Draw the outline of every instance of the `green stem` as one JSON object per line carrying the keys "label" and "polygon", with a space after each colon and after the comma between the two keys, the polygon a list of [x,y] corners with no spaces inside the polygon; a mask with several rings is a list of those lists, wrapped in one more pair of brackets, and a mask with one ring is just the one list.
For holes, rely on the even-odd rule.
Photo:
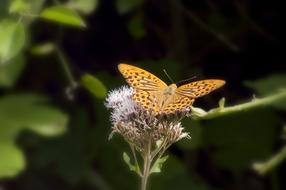
{"label": "green stem", "polygon": [[152,171],[156,165],[156,162],[160,160],[160,159],[171,144],[169,145],[168,145],[162,149],[161,148],[161,152],[160,150],[156,156],[157,156],[154,161],[153,159],[152,162],[153,163],[150,168],[151,168],[150,171]]}
{"label": "green stem", "polygon": [[262,175],[266,174],[267,173],[273,169],[283,161],[286,157],[286,146],[284,146],[280,152],[275,155],[267,161],[263,163],[255,163],[253,164],[253,168],[259,173]]}
{"label": "green stem", "polygon": [[165,137],[164,139],[159,147],[151,153],[151,160],[153,160],[160,151],[164,148],[167,141],[167,140]]}
{"label": "green stem", "polygon": [[144,165],[143,174],[141,180],[141,190],[146,190],[149,176],[150,174],[151,158],[151,142],[149,141],[147,146],[146,151],[144,155],[143,162],[144,160]]}
{"label": "green stem", "polygon": [[133,158],[135,162],[136,167],[138,168],[138,172],[141,177],[142,177],[142,172],[140,167],[138,161],[136,154],[136,152],[133,145],[129,143],[133,157]]}
{"label": "green stem", "polygon": [[177,3],[181,9],[181,10],[187,17],[204,30],[213,36],[222,43],[224,44],[230,49],[235,52],[237,52],[239,51],[239,47],[228,39],[222,34],[215,30],[206,23],[204,22],[198,17],[189,10],[187,9],[183,6],[178,3]]}
{"label": "green stem", "polygon": [[31,17],[36,18],[40,17],[40,16],[36,14],[26,13],[23,12],[18,14],[22,17]]}
{"label": "green stem", "polygon": [[282,91],[264,98],[259,99],[255,99],[249,102],[233,106],[229,107],[217,108],[213,109],[198,117],[195,119],[211,119],[219,116],[226,115],[232,113],[239,112],[245,110],[251,109],[272,104],[275,102],[285,99],[286,99],[286,90],[284,90]]}
{"label": "green stem", "polygon": [[58,56],[63,69],[66,76],[70,83],[72,88],[76,88],[77,87],[77,83],[72,74],[70,69],[68,61],[66,57],[62,51],[57,46],[56,51]]}

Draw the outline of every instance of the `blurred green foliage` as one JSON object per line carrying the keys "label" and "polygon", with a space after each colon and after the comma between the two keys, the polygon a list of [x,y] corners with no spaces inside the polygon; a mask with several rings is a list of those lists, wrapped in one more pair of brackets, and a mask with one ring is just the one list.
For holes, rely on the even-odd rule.
{"label": "blurred green foliage", "polygon": [[81,27],[85,27],[85,23],[77,12],[74,11],[64,6],[54,6],[45,9],[41,12],[40,16],[45,19],[52,21],[57,22],[68,25]]}
{"label": "blurred green foliage", "polygon": [[44,104],[47,100],[44,98],[36,95],[22,94],[12,95],[1,97],[0,102],[0,153],[1,157],[0,168],[0,177],[12,177],[16,175],[25,168],[25,159],[23,154],[21,150],[17,147],[15,143],[16,139],[20,132],[24,129],[28,129],[33,131],[41,135],[48,136],[52,136],[62,134],[66,129],[65,127],[67,123],[67,115],[64,114],[56,109]]}
{"label": "blurred green foliage", "polygon": [[[168,81],[162,70],[166,69],[175,82],[196,75],[198,79],[203,76],[216,77],[221,72],[226,71],[221,76],[227,80],[227,84],[221,91],[195,102],[195,106],[208,107],[216,107],[219,99],[224,96],[228,106],[250,101],[253,95],[259,99],[275,94],[286,87],[285,72],[276,67],[276,73],[270,71],[265,75],[256,75],[249,64],[246,70],[243,65],[245,61],[242,57],[238,66],[231,63],[232,67],[215,62],[210,64],[202,63],[215,59],[212,53],[222,55],[221,61],[229,62],[225,54],[236,57],[241,56],[240,52],[247,51],[247,37],[242,38],[245,31],[253,31],[255,35],[270,41],[272,46],[276,41],[246,14],[250,6],[245,2],[234,2],[231,7],[237,7],[239,16],[221,14],[215,2],[208,1],[207,5],[201,5],[193,12],[188,12],[188,7],[170,1],[163,5],[142,0],[116,0],[111,2],[95,0],[46,1],[42,0],[1,0],[0,5],[0,175],[1,181],[0,188],[9,189],[98,189],[106,190],[115,189],[137,189],[139,181],[135,173],[131,172],[122,157],[123,152],[129,152],[129,148],[120,137],[116,136],[108,142],[110,130],[109,113],[103,105],[103,99],[108,91],[125,84],[123,79],[115,73],[117,61],[133,59],[142,67]],[[279,177],[284,175],[274,172],[275,175],[262,179],[251,170],[251,165],[258,160],[264,160],[272,156],[284,143],[280,137],[285,118],[286,99],[271,106],[258,106],[253,109],[240,111],[208,120],[197,120],[185,119],[183,123],[186,130],[190,132],[191,140],[183,140],[170,148],[168,159],[161,169],[161,173],[152,173],[150,187],[157,190],[180,189],[214,190],[221,189],[272,189],[284,183]],[[105,7],[111,10],[106,15],[115,14],[118,20],[104,20],[103,24],[107,25],[109,29],[104,29],[97,17],[106,18],[101,11]],[[86,58],[84,52],[99,51],[101,62],[91,61],[94,65],[88,65],[92,56]],[[110,35],[104,39],[85,39],[85,35],[93,36],[96,31]],[[112,49],[128,49],[129,54],[124,54],[116,57]],[[119,46],[114,41],[111,29],[120,34]],[[89,50],[98,43],[101,45],[99,49]],[[73,58],[74,54],[82,55],[79,60]],[[259,65],[254,71],[262,70],[264,65]],[[238,75],[235,71],[240,67],[244,69]],[[126,39],[133,39],[132,43],[125,44]],[[138,51],[139,55],[133,57],[129,55]],[[103,60],[108,60],[110,65],[105,65]],[[116,31],[125,26],[124,32]],[[76,49],[69,48],[76,42]],[[64,60],[59,54],[60,48],[63,54]],[[69,93],[73,95],[74,99],[68,97]],[[160,25],[155,23],[161,19]],[[113,48],[105,49],[108,45]],[[205,13],[204,6],[208,7]],[[103,45],[98,41],[104,41]]]}
{"label": "blurred green foliage", "polygon": [[99,98],[104,99],[102,98],[106,97],[107,92],[106,88],[101,81],[96,78],[96,77],[89,74],[84,74],[86,75],[82,76],[81,81],[82,85],[96,97]]}
{"label": "blurred green foliage", "polygon": [[18,78],[21,74],[23,70],[25,65],[25,61],[23,57],[24,56],[20,54],[5,64],[1,64],[0,67],[0,87],[3,88],[13,87]]}

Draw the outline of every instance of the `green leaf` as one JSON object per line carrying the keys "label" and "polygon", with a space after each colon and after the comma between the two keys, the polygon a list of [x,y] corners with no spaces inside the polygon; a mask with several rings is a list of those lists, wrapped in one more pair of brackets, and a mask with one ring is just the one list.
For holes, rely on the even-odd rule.
{"label": "green leaf", "polygon": [[[57,167],[49,172],[49,175],[57,176],[59,177],[68,184],[78,184],[90,177],[94,174],[92,168],[95,159],[98,159],[97,148],[95,148],[102,142],[93,136],[97,133],[89,127],[88,114],[85,109],[78,108],[73,112],[69,122],[69,128],[63,135],[49,139],[41,139],[37,142],[37,146],[33,147],[36,153],[33,156],[32,167],[37,169],[48,168],[50,167],[51,163]],[[97,183],[98,178],[101,174],[100,173],[88,180],[92,180],[92,183]],[[91,151],[86,151],[88,149]]]}
{"label": "green leaf", "polygon": [[24,58],[21,54],[16,57],[10,60],[8,63],[4,64],[0,64],[0,89],[1,87],[8,88],[13,87],[15,83],[20,76],[25,66],[25,62]]}
{"label": "green leaf", "polygon": [[132,38],[139,39],[143,38],[146,34],[146,32],[143,24],[143,20],[144,18],[142,14],[138,14],[134,16],[133,16],[129,22],[128,25],[128,27],[129,33],[134,37]]}
{"label": "green leaf", "polygon": [[16,175],[21,171],[22,171],[25,166],[25,161],[23,153],[13,144],[9,142],[4,142],[0,140],[0,157],[1,155],[0,162],[0,178],[6,177],[12,177]]}
{"label": "green leaf", "polygon": [[161,171],[160,175],[153,175],[150,181],[150,187],[152,187],[152,189],[159,190],[172,190],[176,189],[181,190],[207,190],[207,189],[200,179],[195,177],[198,174],[193,174],[191,170],[185,165],[189,162],[185,163],[181,161],[184,159],[179,159],[174,156],[170,155],[168,159],[168,163],[164,165],[164,170]]}
{"label": "green leaf", "polygon": [[205,110],[204,110],[200,108],[196,107],[193,107],[192,105],[191,109],[191,113],[194,118],[199,117],[203,117],[208,114],[207,113]]}
{"label": "green leaf", "polygon": [[155,162],[151,170],[150,174],[153,173],[160,173],[163,165],[166,161],[168,159],[168,155],[165,156],[160,158],[156,161],[156,164]]}
{"label": "green leaf", "polygon": [[24,94],[20,95],[11,95],[0,98],[0,177],[12,177],[16,175],[24,169],[25,165],[25,161],[24,156],[21,150],[16,146],[15,141],[19,133],[24,129],[28,129],[41,135],[46,136],[53,136],[61,134],[66,130],[67,119],[67,115],[56,109],[47,105],[47,99],[43,97],[29,94]]}
{"label": "green leaf", "polygon": [[93,12],[97,7],[99,2],[97,1],[99,0],[72,0],[68,2],[67,6],[80,12],[84,14],[89,14]]}
{"label": "green leaf", "polygon": [[85,27],[86,25],[84,21],[78,13],[73,10],[63,6],[54,6],[44,9],[40,14],[40,16],[45,19],[67,25],[79,27]]}
{"label": "green leaf", "polygon": [[123,154],[123,159],[124,161],[128,166],[130,170],[130,171],[134,171],[137,172],[137,167],[135,165],[131,164],[131,161],[129,160],[131,160],[127,153],[125,151]]}
{"label": "green leaf", "polygon": [[254,81],[248,81],[244,82],[245,85],[255,90],[259,95],[263,95],[263,96],[272,94],[276,92],[280,89],[286,89],[286,74],[276,74]]}
{"label": "green leaf", "polygon": [[229,115],[202,122],[203,136],[202,134],[204,146],[209,146],[214,148],[213,155],[214,162],[221,168],[230,170],[237,173],[241,172],[249,168],[253,161],[267,159],[272,153],[276,136],[277,126],[279,126],[279,119],[275,113],[270,109],[252,110]]}
{"label": "green leaf", "polygon": [[34,15],[36,16],[25,17],[25,20],[28,25],[32,23],[34,21],[38,20],[39,16],[38,16],[40,12],[43,8],[44,4],[46,0],[28,0],[30,8],[29,6],[29,8],[28,12],[33,15]]}
{"label": "green leaf", "polygon": [[124,14],[129,12],[135,8],[143,4],[144,0],[116,0],[116,6],[117,10],[120,14]]}
{"label": "green leaf", "polygon": [[96,97],[99,98],[104,98],[106,96],[107,92],[106,88],[102,82],[100,80],[93,76],[89,74],[85,74],[81,79],[81,84],[92,94]]}
{"label": "green leaf", "polygon": [[50,42],[46,43],[45,43],[37,45],[31,48],[31,53],[33,53],[35,55],[46,55],[52,53],[55,49],[56,48],[54,44]]}
{"label": "green leaf", "polygon": [[26,37],[25,36],[25,29],[24,25],[20,22],[15,21],[11,20],[5,20],[1,22],[0,23],[0,64],[8,61],[20,53],[20,52],[23,48],[25,44]]}
{"label": "green leaf", "polygon": [[9,9],[9,13],[18,13],[25,12],[29,10],[30,6],[25,0],[15,0],[11,2]]}
{"label": "green leaf", "polygon": [[[244,82],[245,85],[253,89],[261,96],[271,95],[278,92],[278,91],[282,89],[286,89],[286,75],[284,74],[276,74],[254,81],[248,81]],[[286,109],[286,100],[281,100],[281,101],[274,103],[275,108]]]}
{"label": "green leaf", "polygon": [[29,0],[30,6],[30,13],[34,14],[38,14],[42,9],[46,0]]}

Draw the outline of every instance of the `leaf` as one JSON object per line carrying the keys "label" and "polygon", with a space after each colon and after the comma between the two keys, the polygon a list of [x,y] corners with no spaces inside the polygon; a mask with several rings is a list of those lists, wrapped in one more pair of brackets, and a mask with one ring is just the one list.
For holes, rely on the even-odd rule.
{"label": "leaf", "polygon": [[[248,81],[244,82],[245,85],[255,90],[258,94],[258,95],[263,96],[271,95],[282,89],[286,89],[286,75],[284,74],[276,74],[254,81]],[[274,106],[277,108],[282,109],[286,109],[286,101],[284,100],[274,103]]]}
{"label": "leaf", "polygon": [[120,14],[124,14],[130,12],[130,11],[144,3],[144,0],[116,0],[116,6],[117,10]]}
{"label": "leaf", "polygon": [[207,113],[205,110],[204,110],[200,108],[196,107],[194,107],[192,105],[191,110],[192,117],[196,118],[197,117],[203,117],[208,114]]}
{"label": "leaf", "polygon": [[25,161],[23,153],[13,144],[10,142],[4,142],[0,140],[0,156],[1,154],[0,163],[0,179],[4,177],[12,177],[16,175],[21,171],[22,171],[25,166]]}
{"label": "leaf", "polygon": [[159,158],[154,165],[151,170],[150,174],[153,173],[160,173],[163,165],[166,161],[168,159],[168,155],[165,156],[160,158]]}
{"label": "leaf", "polygon": [[20,95],[13,95],[5,96],[0,99],[0,177],[12,177],[18,174],[24,169],[25,165],[25,161],[24,156],[21,150],[16,146],[15,141],[20,132],[24,129],[28,129],[41,135],[48,136],[53,136],[61,134],[66,130],[67,119],[67,115],[66,115],[58,110],[45,104],[48,100],[45,98],[40,96],[28,94],[22,94]]}
{"label": "leaf", "polygon": [[97,7],[99,2],[97,1],[99,0],[72,0],[68,2],[67,6],[80,12],[84,14],[89,14],[93,12]]}
{"label": "leaf", "polygon": [[244,83],[246,86],[251,88],[255,90],[259,94],[265,96],[265,95],[269,95],[274,93],[278,90],[283,88],[286,89],[286,74],[276,74],[254,81],[245,81]]}
{"label": "leaf", "polygon": [[[30,6],[28,11],[30,12],[28,13],[35,15],[39,15],[40,12],[43,8],[44,4],[46,0],[30,0],[27,2],[29,2],[29,6]],[[37,21],[38,20],[38,16],[33,16],[31,17],[25,17],[25,20],[28,25],[32,23],[33,21]]]}
{"label": "leaf", "polygon": [[[46,138],[38,140],[37,145],[32,147],[36,150],[32,158],[32,167],[37,169],[50,168],[51,163],[56,167],[50,171],[48,175],[58,176],[64,181],[69,184],[77,184],[81,182],[85,179],[87,179],[89,173],[94,174],[92,169],[92,165],[99,154],[96,154],[97,150],[96,146],[101,142],[94,138],[94,133],[93,129],[89,128],[88,113],[83,109],[80,108],[75,110],[70,118],[69,123],[69,128],[63,135],[55,137],[50,139]],[[91,151],[86,151],[88,149]]]}
{"label": "leaf", "polygon": [[0,87],[8,88],[13,87],[15,83],[20,76],[25,66],[25,61],[22,55],[20,54],[5,64],[0,64]]}
{"label": "leaf", "polygon": [[21,22],[17,22],[12,20],[5,20],[1,22],[0,23],[0,64],[6,63],[8,61],[20,53],[20,52],[23,48],[25,44],[26,37],[25,36],[25,30],[24,26]]}
{"label": "leaf", "polygon": [[29,0],[30,4],[30,13],[34,14],[38,14],[42,9],[46,0]]}
{"label": "leaf", "polygon": [[9,13],[19,13],[24,12],[29,10],[30,6],[30,4],[29,4],[24,0],[15,0],[11,2],[9,9]]}
{"label": "leaf", "polygon": [[269,157],[273,150],[276,134],[276,127],[279,126],[279,119],[275,113],[270,109],[251,110],[216,118],[211,120],[207,120],[202,123],[203,134],[202,135],[204,146],[209,146],[214,149],[212,157],[217,165],[222,168],[238,173],[250,167],[253,161],[265,159]]}
{"label": "leaf", "polygon": [[56,22],[67,25],[78,27],[86,27],[86,25],[84,21],[78,13],[71,9],[67,8],[63,6],[53,6],[51,7],[45,8],[40,14],[40,16],[44,19],[50,20],[51,21]]}
{"label": "leaf", "polygon": [[107,93],[106,87],[104,85],[100,80],[93,76],[89,74],[85,74],[81,79],[81,84],[92,94],[96,97],[101,99],[105,97]]}
{"label": "leaf", "polygon": [[123,154],[123,159],[124,161],[128,166],[131,172],[132,171],[138,172],[138,165],[136,168],[136,166],[132,164],[130,160],[131,160],[127,153],[125,151]]}
{"label": "leaf", "polygon": [[138,14],[134,16],[133,16],[129,22],[128,25],[128,27],[129,33],[134,37],[132,38],[139,39],[143,38],[146,34],[146,33],[143,23],[143,18],[144,18],[142,14]]}
{"label": "leaf", "polygon": [[48,42],[46,43],[40,44],[35,46],[31,48],[31,53],[33,53],[35,55],[46,55],[52,53],[55,49],[56,48],[54,44],[50,42]]}
{"label": "leaf", "polygon": [[180,190],[184,190],[188,189],[193,190],[206,190],[205,186],[200,179],[195,177],[198,174],[192,174],[192,171],[190,170],[186,167],[186,163],[182,162],[182,159],[179,159],[174,156],[170,155],[168,159],[168,164],[166,164],[160,175],[153,175],[150,181],[150,187],[152,187],[152,189],[161,190],[172,190],[176,189]]}

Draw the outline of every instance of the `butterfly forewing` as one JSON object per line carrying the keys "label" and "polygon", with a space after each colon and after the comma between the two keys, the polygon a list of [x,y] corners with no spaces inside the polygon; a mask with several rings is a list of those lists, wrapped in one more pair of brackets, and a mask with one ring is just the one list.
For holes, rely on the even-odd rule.
{"label": "butterfly forewing", "polygon": [[134,66],[129,65],[125,64],[119,64],[118,67],[119,70],[122,74],[130,86],[131,86],[136,89],[147,90],[151,91],[162,90],[166,88],[167,86],[164,82],[154,75],[149,72]]}
{"label": "butterfly forewing", "polygon": [[136,89],[133,95],[133,99],[143,107],[147,110],[151,110],[152,111],[156,114],[159,112],[158,99],[153,91],[148,91],[144,90]]}
{"label": "butterfly forewing", "polygon": [[220,87],[224,85],[226,81],[214,79],[207,79],[209,80],[204,80],[192,82],[188,84],[184,85],[181,86],[177,88],[176,93],[182,95],[182,96],[186,96],[192,98],[197,98],[203,96]]}

